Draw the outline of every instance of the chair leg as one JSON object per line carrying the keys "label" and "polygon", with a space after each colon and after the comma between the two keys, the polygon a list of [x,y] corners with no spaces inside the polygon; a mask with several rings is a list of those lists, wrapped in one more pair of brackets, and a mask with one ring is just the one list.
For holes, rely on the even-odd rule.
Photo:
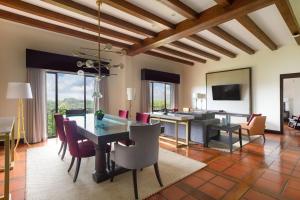
{"label": "chair leg", "polygon": [[64,145],[63,152],[61,158],[61,160],[63,160],[67,149],[67,142],[65,142]]}
{"label": "chair leg", "polygon": [[113,161],[111,161],[111,177],[110,181],[113,182],[115,170],[115,162]]}
{"label": "chair leg", "polygon": [[81,158],[77,158],[77,161],[75,174],[73,180],[73,182],[76,182],[80,168],[81,160]]}
{"label": "chair leg", "polygon": [[162,188],[163,186],[160,175],[158,165],[158,163],[155,163],[154,166],[156,176],[159,183]]}
{"label": "chair leg", "polygon": [[72,159],[70,165],[68,169],[68,171],[69,173],[72,168],[75,160],[75,157],[72,157]]}
{"label": "chair leg", "polygon": [[61,142],[61,145],[59,150],[58,155],[60,154],[64,146],[64,142]]}
{"label": "chair leg", "polygon": [[133,170],[132,171],[133,177],[133,181],[134,189],[135,199],[138,199],[138,195],[137,180],[137,170],[135,169]]}
{"label": "chair leg", "polygon": [[106,154],[106,158],[107,166],[108,170],[111,170],[110,161],[110,153],[108,153]]}
{"label": "chair leg", "polygon": [[248,135],[249,143],[251,142],[251,139],[249,131],[247,131]]}
{"label": "chair leg", "polygon": [[264,144],[266,139],[265,138],[265,134],[263,134],[263,135]]}

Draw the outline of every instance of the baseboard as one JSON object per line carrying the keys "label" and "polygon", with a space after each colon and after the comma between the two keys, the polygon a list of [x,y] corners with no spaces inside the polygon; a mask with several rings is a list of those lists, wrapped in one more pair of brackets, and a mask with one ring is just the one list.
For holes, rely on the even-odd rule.
{"label": "baseboard", "polygon": [[280,131],[268,129],[265,129],[265,132],[270,133],[278,134],[282,134],[282,132]]}

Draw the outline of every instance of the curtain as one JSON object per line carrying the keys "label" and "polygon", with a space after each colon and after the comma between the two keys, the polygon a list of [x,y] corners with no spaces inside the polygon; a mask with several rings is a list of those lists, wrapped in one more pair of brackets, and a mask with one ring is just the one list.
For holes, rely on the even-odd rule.
{"label": "curtain", "polygon": [[174,84],[174,107],[175,109],[179,109],[179,84]]}
{"label": "curtain", "polygon": [[26,136],[29,143],[37,143],[46,140],[46,126],[47,128],[46,115],[46,75],[45,71],[41,69],[28,68],[27,73],[27,81],[30,83],[32,91],[33,99],[27,99],[27,116],[26,118],[27,126]]}
{"label": "curtain", "polygon": [[144,112],[149,112],[151,111],[150,106],[150,81],[146,80],[142,80],[141,83],[141,111]]}
{"label": "curtain", "polygon": [[107,78],[104,78],[100,80],[102,81],[95,81],[95,91],[99,91],[102,95],[102,98],[95,98],[94,103],[95,101],[95,110],[103,109],[107,114],[109,111],[109,106],[108,101],[109,103],[108,92],[108,82]]}

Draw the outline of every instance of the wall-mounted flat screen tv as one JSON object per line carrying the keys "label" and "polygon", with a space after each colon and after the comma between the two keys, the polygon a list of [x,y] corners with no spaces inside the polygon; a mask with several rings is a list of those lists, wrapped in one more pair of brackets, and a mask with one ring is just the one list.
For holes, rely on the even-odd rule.
{"label": "wall-mounted flat screen tv", "polygon": [[232,84],[230,85],[218,85],[212,86],[213,101],[214,100],[241,100],[240,89],[240,85],[238,84]]}

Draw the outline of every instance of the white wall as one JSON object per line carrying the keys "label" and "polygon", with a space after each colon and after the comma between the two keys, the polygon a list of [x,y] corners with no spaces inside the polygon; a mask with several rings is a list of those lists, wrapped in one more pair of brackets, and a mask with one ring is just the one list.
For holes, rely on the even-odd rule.
{"label": "white wall", "polygon": [[[80,47],[96,47],[96,43],[94,43],[68,36],[38,29],[11,22],[0,20],[0,36],[1,40],[0,51],[0,116],[11,116],[16,114],[16,102],[6,99],[6,93],[7,83],[11,81],[26,81],[26,57],[25,52],[26,48],[50,52],[67,55],[72,55],[72,50],[77,49]],[[163,71],[181,73],[183,69],[187,66],[166,60],[153,57],[146,55],[141,55],[134,57],[125,56],[121,57],[117,55],[105,55],[102,57],[112,58],[114,63],[124,62],[126,68],[122,70],[113,69],[112,73],[116,73],[119,75],[109,77],[108,85],[109,89],[109,113],[116,114],[120,108],[124,109],[128,107],[126,97],[126,87],[133,87],[137,89],[136,99],[133,106],[133,112],[140,110],[140,69],[145,67]]]}
{"label": "white wall", "polygon": [[283,96],[286,103],[286,110],[290,112],[290,115],[294,115],[298,116],[300,113],[300,87],[300,78],[291,78],[289,79],[284,79],[283,86]]}
{"label": "white wall", "polygon": [[[224,110],[227,112],[234,113],[249,114],[250,108],[250,85],[249,87],[250,79],[249,81],[250,77],[249,75],[250,71],[249,69],[242,69],[240,70],[228,71],[217,73],[212,73],[207,75],[207,99],[206,97],[207,105],[207,109],[210,110]],[[232,101],[226,100],[213,100],[212,86],[217,85],[229,85],[231,84],[239,84],[240,86],[240,95],[241,99],[239,100]]]}
{"label": "white wall", "polygon": [[262,113],[267,116],[267,128],[280,131],[280,98],[279,100],[280,91],[279,82],[281,74],[300,72],[300,47],[295,45],[281,47],[281,48],[275,51],[266,50],[262,50],[253,55],[249,55],[243,54],[233,59],[231,58],[225,58],[218,62],[214,61],[206,64],[200,64],[190,69],[192,70],[185,70],[183,77],[184,86],[182,95],[186,97],[182,103],[182,106],[191,107],[193,102],[192,98],[192,94],[198,91],[205,93],[205,73],[213,71],[218,71],[237,68],[252,67],[253,101],[253,112]]}

